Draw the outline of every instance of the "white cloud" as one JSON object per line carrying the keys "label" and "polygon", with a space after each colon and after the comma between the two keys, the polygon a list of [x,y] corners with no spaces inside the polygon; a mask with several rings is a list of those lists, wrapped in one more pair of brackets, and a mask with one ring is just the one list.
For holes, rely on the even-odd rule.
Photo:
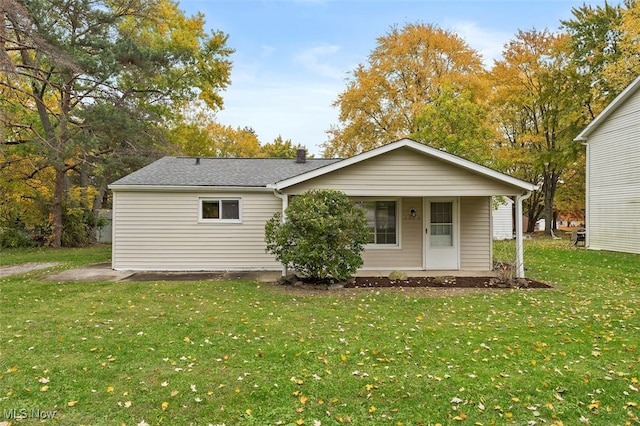
{"label": "white cloud", "polygon": [[276,50],[276,48],[272,46],[266,45],[261,45],[261,57],[264,58],[270,57]]}
{"label": "white cloud", "polygon": [[329,78],[340,79],[344,78],[346,72],[327,63],[327,57],[335,57],[336,54],[340,52],[341,47],[337,45],[319,45],[305,50],[296,56],[296,61],[300,63],[309,70],[315,73]]}
{"label": "white cloud", "polygon": [[294,144],[305,145],[313,155],[319,156],[322,150],[320,146],[327,138],[325,133],[331,125],[337,123],[338,110],[330,106],[342,89],[342,82],[336,81],[334,84],[304,81],[289,81],[270,77],[230,87],[224,94],[225,108],[216,115],[219,122],[236,127],[248,126],[254,129],[262,143],[269,143],[280,135],[284,139],[291,139]]}
{"label": "white cloud", "polygon": [[469,21],[457,21],[455,22],[449,22],[447,26],[449,30],[456,33],[465,40],[470,47],[478,51],[482,56],[485,67],[490,68],[493,66],[493,62],[501,58],[504,45],[513,38],[513,34],[491,29],[479,27],[476,23]]}

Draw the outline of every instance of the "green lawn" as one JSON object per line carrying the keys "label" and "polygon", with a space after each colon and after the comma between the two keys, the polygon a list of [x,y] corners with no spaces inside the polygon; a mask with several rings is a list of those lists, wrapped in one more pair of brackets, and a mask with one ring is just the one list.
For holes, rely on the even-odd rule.
{"label": "green lawn", "polygon": [[[448,297],[423,297],[409,291],[286,292],[270,285],[247,282],[211,282],[52,283],[39,281],[46,271],[0,279],[0,424],[26,425],[39,424],[38,412],[46,424],[80,425],[153,425],[282,424],[329,425],[343,423],[397,425],[469,424],[608,425],[638,424],[640,413],[640,302],[640,256],[575,249],[565,242],[526,241],[525,255],[529,277],[555,283],[555,290],[513,290]],[[3,251],[0,256],[3,265],[29,261],[64,261],[67,266],[108,259],[108,248],[73,251]],[[511,250],[510,242],[496,245],[496,253]],[[23,414],[28,418],[14,422],[13,415]]]}

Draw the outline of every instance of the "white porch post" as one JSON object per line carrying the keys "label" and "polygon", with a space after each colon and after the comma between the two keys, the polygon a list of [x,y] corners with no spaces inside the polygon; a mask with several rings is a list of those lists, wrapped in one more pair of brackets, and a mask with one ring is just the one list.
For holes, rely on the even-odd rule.
{"label": "white porch post", "polygon": [[529,198],[533,193],[528,192],[524,195],[517,195],[515,198],[515,218],[516,250],[516,278],[525,278],[524,256],[523,247],[523,210],[522,205],[523,201]]}

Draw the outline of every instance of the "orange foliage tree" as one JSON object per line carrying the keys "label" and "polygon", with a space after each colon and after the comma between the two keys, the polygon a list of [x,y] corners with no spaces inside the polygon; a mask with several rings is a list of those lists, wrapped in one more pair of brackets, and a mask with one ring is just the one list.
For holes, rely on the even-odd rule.
{"label": "orange foliage tree", "polygon": [[485,89],[482,77],[484,73],[481,57],[478,52],[472,49],[458,36],[432,25],[408,24],[401,28],[394,27],[385,36],[378,38],[377,45],[367,58],[367,63],[358,65],[347,85],[333,105],[340,109],[339,119],[342,125],[333,127],[328,132],[330,139],[324,145],[324,156],[349,156],[419,132],[426,122],[417,119],[425,107],[438,99],[444,87],[448,86],[456,92],[467,90],[475,94]]}

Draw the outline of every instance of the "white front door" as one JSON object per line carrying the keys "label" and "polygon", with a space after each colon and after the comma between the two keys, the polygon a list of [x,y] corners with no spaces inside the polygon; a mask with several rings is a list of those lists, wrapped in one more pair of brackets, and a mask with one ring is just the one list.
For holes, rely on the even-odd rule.
{"label": "white front door", "polygon": [[435,198],[433,199],[425,199],[424,214],[425,220],[424,249],[425,257],[424,264],[426,270],[459,270],[458,213],[458,204],[457,199],[443,199]]}

